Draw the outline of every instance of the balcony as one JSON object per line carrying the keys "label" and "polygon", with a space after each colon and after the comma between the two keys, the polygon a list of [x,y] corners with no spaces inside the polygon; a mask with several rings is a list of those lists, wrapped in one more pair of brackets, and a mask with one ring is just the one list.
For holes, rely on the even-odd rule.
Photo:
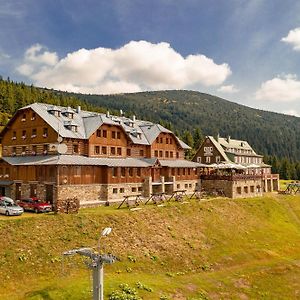
{"label": "balcony", "polygon": [[212,174],[210,175],[201,175],[201,179],[204,180],[222,180],[231,181],[248,180],[261,180],[263,176],[259,175],[254,175],[238,174],[222,175]]}

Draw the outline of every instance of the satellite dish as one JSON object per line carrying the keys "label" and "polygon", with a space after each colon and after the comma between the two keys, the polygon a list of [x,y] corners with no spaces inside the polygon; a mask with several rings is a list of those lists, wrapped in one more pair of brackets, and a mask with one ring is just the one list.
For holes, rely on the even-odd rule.
{"label": "satellite dish", "polygon": [[57,141],[59,143],[61,143],[63,140],[64,139],[60,136],[58,136]]}
{"label": "satellite dish", "polygon": [[60,144],[57,146],[57,150],[59,154],[65,154],[67,152],[68,148],[66,144]]}

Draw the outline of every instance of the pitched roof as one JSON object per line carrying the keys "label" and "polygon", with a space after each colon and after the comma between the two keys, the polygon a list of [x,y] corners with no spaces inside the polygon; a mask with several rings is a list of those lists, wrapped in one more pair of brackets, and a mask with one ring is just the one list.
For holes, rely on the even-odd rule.
{"label": "pitched roof", "polygon": [[239,149],[250,150],[254,152],[254,151],[247,141],[239,140],[228,138],[223,138],[219,137],[217,140],[217,142],[221,145],[226,148],[232,148]]}
{"label": "pitched roof", "polygon": [[[60,136],[68,138],[87,139],[103,124],[113,125],[122,127],[126,133],[128,138],[135,144],[147,145],[151,145],[161,132],[173,134],[178,142],[179,146],[186,150],[191,148],[172,133],[172,132],[159,124],[156,124],[151,122],[139,120],[132,120],[129,118],[122,116],[113,116],[101,113],[85,111],[77,111],[69,107],[54,106],[49,104],[39,103],[34,103],[20,109],[20,110],[31,109],[35,112],[57,132]],[[71,120],[72,121],[72,125],[77,126],[77,131],[75,132],[66,128],[67,122],[70,122],[70,119],[64,112],[72,113],[73,117]],[[49,112],[54,110],[63,112],[59,117]]]}
{"label": "pitched roof", "polygon": [[208,137],[219,152],[223,157],[226,160],[224,161],[228,161],[229,162],[230,160],[226,154],[222,146],[217,142],[213,136],[208,136]]}
{"label": "pitched roof", "polygon": [[121,167],[149,167],[154,166],[157,161],[161,166],[172,167],[200,167],[204,165],[186,160],[159,160],[155,158],[95,158],[76,155],[47,155],[45,156],[26,156],[4,157],[2,159],[11,165],[17,166],[20,165],[79,165],[98,166]]}

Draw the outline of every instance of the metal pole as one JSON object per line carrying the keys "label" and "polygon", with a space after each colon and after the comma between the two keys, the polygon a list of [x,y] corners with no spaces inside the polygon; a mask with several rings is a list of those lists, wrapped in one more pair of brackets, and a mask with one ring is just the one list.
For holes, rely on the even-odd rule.
{"label": "metal pole", "polygon": [[93,269],[93,300],[103,300],[103,264],[101,263],[102,264],[97,263],[97,264]]}

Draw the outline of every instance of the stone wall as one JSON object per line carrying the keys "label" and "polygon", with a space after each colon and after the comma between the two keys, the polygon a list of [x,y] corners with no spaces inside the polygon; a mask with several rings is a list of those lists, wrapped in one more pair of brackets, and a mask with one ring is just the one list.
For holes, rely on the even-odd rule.
{"label": "stone wall", "polygon": [[201,184],[200,180],[180,180],[182,181],[178,181],[174,182],[174,189],[177,190],[186,190],[186,193],[189,194],[193,194],[196,189],[200,189]]}
{"label": "stone wall", "polygon": [[223,191],[226,197],[233,198],[242,198],[255,197],[262,196],[263,189],[262,188],[262,181],[259,179],[251,179],[247,180],[238,180],[234,181],[226,180],[202,180],[201,184],[203,189],[208,192],[215,192],[219,190]]}

